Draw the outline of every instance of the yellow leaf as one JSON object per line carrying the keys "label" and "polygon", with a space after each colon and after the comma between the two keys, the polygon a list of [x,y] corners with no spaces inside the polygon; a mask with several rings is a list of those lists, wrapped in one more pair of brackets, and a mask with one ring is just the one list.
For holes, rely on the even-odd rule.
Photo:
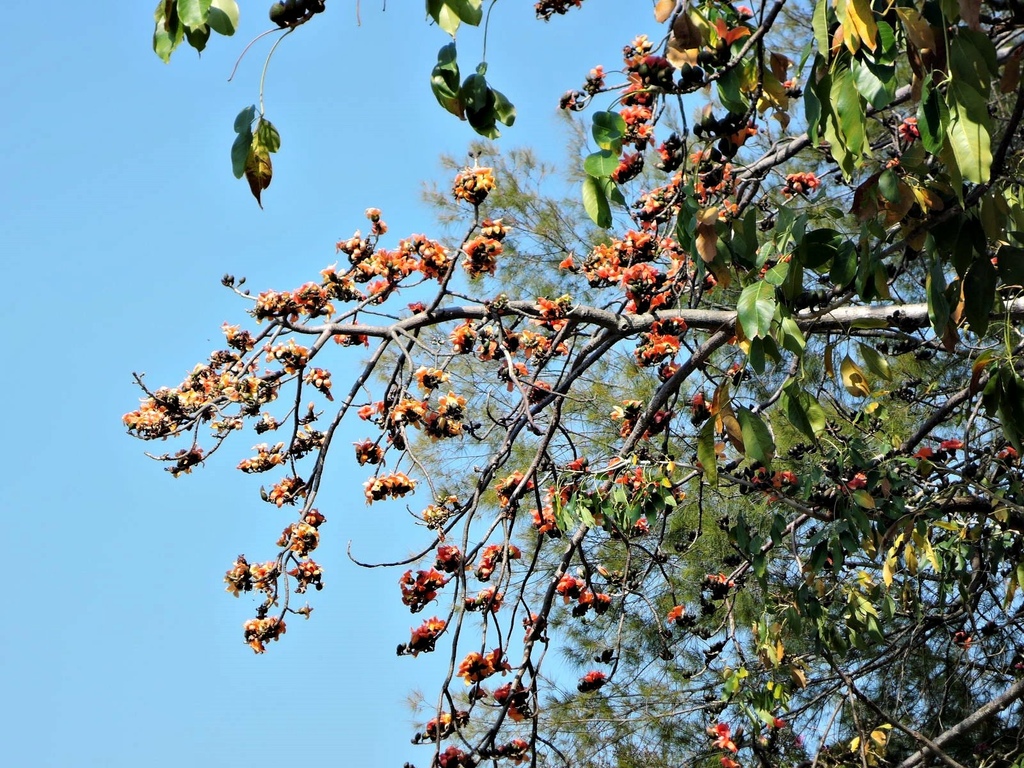
{"label": "yellow leaf", "polygon": [[655,7],[654,12],[657,23],[664,23],[671,15],[676,5],[676,0],[659,0]]}
{"label": "yellow leaf", "polygon": [[833,355],[835,345],[832,342],[826,345],[824,353],[824,357],[825,373],[828,378],[834,379],[835,375]]}
{"label": "yellow leaf", "polygon": [[893,580],[893,566],[895,566],[896,562],[894,557],[890,557],[885,560],[882,570],[882,576],[884,584],[887,588],[891,587]]}
{"label": "yellow leaf", "polygon": [[854,397],[865,397],[869,395],[871,390],[866,378],[861,368],[847,355],[841,363],[840,372],[843,384],[850,395]]}
{"label": "yellow leaf", "polygon": [[[851,53],[855,53],[861,43],[874,52],[877,46],[878,28],[871,7],[870,0],[847,0],[845,4],[845,14],[842,18],[846,44]],[[837,15],[839,15],[839,8],[837,3]]]}

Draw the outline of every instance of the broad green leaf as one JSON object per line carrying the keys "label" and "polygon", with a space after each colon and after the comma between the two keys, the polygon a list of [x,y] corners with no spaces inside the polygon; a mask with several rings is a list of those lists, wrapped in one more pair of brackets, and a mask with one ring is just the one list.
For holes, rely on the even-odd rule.
{"label": "broad green leaf", "polygon": [[514,105],[499,91],[491,89],[494,99],[494,113],[498,121],[507,126],[511,127],[514,123],[517,115]]}
{"label": "broad green leaf", "polygon": [[1024,442],[1021,437],[1024,432],[1024,382],[1011,368],[1005,367],[1000,370],[999,381],[1001,390],[998,403],[998,416],[1002,425],[1005,436],[1019,454],[1024,453]]}
{"label": "broad green leaf", "polygon": [[942,148],[942,144],[946,134],[945,126],[949,123],[949,112],[938,88],[933,85],[931,78],[926,78],[924,89],[921,96],[921,102],[918,106],[918,129],[921,133],[921,140],[927,151],[933,155],[938,155]]}
{"label": "broad green leaf", "polygon": [[744,288],[737,303],[738,320],[746,337],[751,339],[769,335],[771,327],[771,323],[776,309],[775,292],[775,286],[765,281],[759,281]]}
{"label": "broad green leaf", "polygon": [[833,259],[829,277],[830,281],[838,287],[844,287],[850,284],[855,278],[857,274],[858,264],[856,247],[850,241],[844,241],[837,250]]}
{"label": "broad green leaf", "polygon": [[764,278],[767,283],[777,286],[781,286],[785,281],[790,268],[790,260],[781,260],[766,272]]}
{"label": "broad green leaf", "polygon": [[972,330],[980,336],[984,334],[989,324],[989,317],[994,305],[997,280],[997,272],[987,255],[983,254],[974,260],[964,279],[964,286],[965,314]]}
{"label": "broad green leaf", "polygon": [[604,193],[610,202],[624,208],[628,208],[628,204],[623,194],[614,181],[607,177],[600,178],[600,180]]}
{"label": "broad green leaf", "polygon": [[812,27],[819,54],[826,55],[830,48],[830,40],[828,32],[828,10],[831,4],[828,0],[817,0],[812,17]]}
{"label": "broad green leaf", "polygon": [[253,141],[252,123],[255,118],[256,107],[252,105],[242,110],[236,117],[234,123],[234,129],[237,135],[231,149],[232,169],[236,178],[240,178],[246,173],[246,167]]}
{"label": "broad green leaf", "polygon": [[427,0],[426,6],[428,15],[446,32],[454,37],[461,23],[466,23],[472,26],[478,26],[482,18],[482,0]]}
{"label": "broad green leaf", "polygon": [[609,176],[618,167],[619,161],[619,154],[608,150],[602,150],[598,152],[590,154],[584,161],[584,170],[591,176],[599,178]]}
{"label": "broad green leaf", "polygon": [[607,228],[611,226],[612,222],[610,206],[600,181],[592,176],[588,176],[583,180],[582,189],[582,197],[585,209],[589,217],[598,227]]}
{"label": "broad green leaf", "polygon": [[[168,5],[164,0],[159,0],[155,13],[155,25],[153,39],[153,51],[167,64],[173,52],[184,39],[184,28],[178,17],[175,4]],[[166,15],[168,8],[170,9],[170,18]]]}
{"label": "broad green leaf", "polygon": [[741,426],[745,455],[749,458],[764,465],[768,468],[775,453],[774,440],[769,429],[763,420],[755,413],[744,407],[737,408],[736,416]]}
{"label": "broad green leaf", "polygon": [[808,231],[800,241],[796,249],[796,254],[800,262],[806,267],[813,269],[820,268],[836,257],[839,249],[839,245],[842,241],[837,232],[832,229],[825,228]]}
{"label": "broad green leaf", "polygon": [[949,85],[947,91],[947,104],[949,111],[948,139],[962,177],[966,180],[978,184],[986,183],[989,178],[992,156],[990,144],[988,104],[986,99],[975,89],[961,82],[953,80]]}
{"label": "broad green leaf", "polygon": [[817,67],[817,58],[815,64],[812,68],[811,75],[804,92],[804,110],[808,133],[812,145],[818,145],[819,127],[822,117],[822,100],[817,89],[825,88],[827,93],[827,82],[823,86],[824,81],[814,82],[815,74]]}
{"label": "broad green leaf", "polygon": [[207,18],[207,22],[213,31],[225,36],[232,36],[238,28],[240,13],[236,0],[213,0]]}
{"label": "broad green leaf", "polygon": [[185,37],[190,46],[200,53],[204,50],[211,34],[209,26],[203,26],[196,28],[185,28]]}
{"label": "broad green leaf", "polygon": [[231,150],[232,169],[235,177],[240,179],[245,173],[246,165],[249,155],[252,142],[252,135],[238,134],[232,145]]}
{"label": "broad green leaf", "polygon": [[864,105],[854,84],[852,73],[848,70],[844,70],[833,78],[830,95],[830,102],[845,144],[844,149],[852,155],[855,162],[860,159],[866,132]]}
{"label": "broad green leaf", "polygon": [[879,377],[887,381],[892,381],[892,373],[886,356],[881,354],[874,348],[863,343],[859,343],[859,348],[861,356],[870,372]]}
{"label": "broad green leaf", "polygon": [[619,113],[611,111],[594,112],[593,118],[592,133],[596,143],[600,148],[618,153],[621,148],[621,142],[626,130],[626,122]]}
{"label": "broad green leaf", "polygon": [[281,140],[278,132],[271,122],[261,117],[257,124],[255,135],[256,142],[267,149],[271,153],[275,153],[279,151]]}
{"label": "broad green leaf", "polygon": [[999,277],[1004,285],[1024,287],[1024,249],[1012,246],[1002,245],[997,253],[997,265]]}
{"label": "broad green leaf", "polygon": [[208,13],[211,6],[211,0],[177,0],[178,14],[182,24],[189,28],[195,29],[206,25]]}
{"label": "broad green leaf", "polygon": [[867,102],[877,109],[885,109],[894,97],[896,88],[895,73],[895,66],[886,66],[855,58],[851,62],[851,69],[857,89]]}
{"label": "broad green leaf", "polygon": [[234,131],[239,134],[244,133],[251,133],[252,124],[256,116],[256,105],[250,105],[239,112],[234,121]]}
{"label": "broad green leaf", "polygon": [[879,175],[878,182],[878,190],[887,201],[894,204],[898,204],[901,200],[901,196],[899,188],[899,182],[895,174],[892,169],[886,169]]}
{"label": "broad green leaf", "polygon": [[439,50],[437,63],[431,73],[431,89],[436,99],[443,108],[460,118],[464,120],[464,107],[459,98],[460,84],[461,77],[457,61],[456,43],[452,42],[444,46]]}
{"label": "broad green leaf", "polygon": [[979,91],[984,97],[988,98],[992,78],[998,74],[998,66],[995,47],[987,35],[973,32],[963,28],[959,28],[956,35],[949,42],[949,63],[952,79],[960,81]]}

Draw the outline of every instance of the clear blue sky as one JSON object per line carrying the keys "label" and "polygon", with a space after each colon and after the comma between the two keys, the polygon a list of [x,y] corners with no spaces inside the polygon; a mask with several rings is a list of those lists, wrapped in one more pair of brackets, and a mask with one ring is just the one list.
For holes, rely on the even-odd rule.
{"label": "clear blue sky", "polygon": [[[366,224],[362,211],[380,206],[395,238],[435,230],[431,211],[418,201],[422,181],[441,180],[439,153],[463,154],[474,133],[442,111],[429,92],[426,78],[446,35],[424,23],[421,0],[362,3],[362,28],[355,25],[355,3],[338,1],[279,47],[268,78],[266,108],[284,138],[262,212],[229,169],[234,114],[255,100],[267,40],[250,52],[232,84],[226,78],[245,41],[267,27],[265,2],[243,2],[243,26],[234,39],[215,38],[201,60],[184,45],[167,67],[149,49],[154,2],[87,3],[59,0],[10,12],[0,34],[3,168],[0,174],[0,249],[6,293],[0,312],[7,337],[3,379],[4,530],[8,620],[0,638],[0,682],[8,703],[0,722],[5,766],[240,766],[296,756],[318,764],[429,765],[429,750],[408,744],[413,732],[404,697],[416,686],[435,696],[440,658],[396,658],[395,647],[419,621],[401,607],[395,570],[357,570],[343,555],[348,540],[363,559],[401,557],[423,541],[400,506],[366,508],[359,474],[339,460],[319,506],[328,518],[317,559],[326,569],[327,589],[312,596],[313,620],[291,619],[285,639],[257,657],[241,643],[241,625],[254,606],[223,591],[222,576],[239,552],[262,560],[291,516],[258,502],[258,480],[232,470],[255,440],[244,437],[194,475],[176,480],[142,454],[149,445],[127,438],[119,419],[138,402],[130,373],[145,370],[152,385],[171,384],[221,343],[220,323],[244,321],[244,306],[218,284],[224,272],[247,276],[252,289],[296,287],[334,261],[334,242]],[[598,62],[614,68],[622,45],[653,22],[647,1],[636,3],[635,25],[622,23],[622,0],[588,0],[582,10],[546,25],[533,19],[532,1],[501,0],[494,11],[489,76],[519,106],[520,120],[500,141],[504,146],[533,145],[551,160],[563,157],[556,101]],[[460,35],[460,57],[471,67],[479,51],[479,33]]]}

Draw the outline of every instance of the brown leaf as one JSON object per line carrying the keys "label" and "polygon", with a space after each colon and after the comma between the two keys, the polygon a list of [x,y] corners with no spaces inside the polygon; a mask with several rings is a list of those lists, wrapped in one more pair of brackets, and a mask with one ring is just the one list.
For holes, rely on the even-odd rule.
{"label": "brown leaf", "polygon": [[704,45],[704,39],[699,29],[687,13],[683,12],[678,15],[673,24],[665,56],[674,67],[679,68],[684,64],[695,65],[700,48]]}
{"label": "brown leaf", "polygon": [[654,12],[657,23],[663,23],[670,17],[676,6],[676,0],[659,0],[655,7]]}

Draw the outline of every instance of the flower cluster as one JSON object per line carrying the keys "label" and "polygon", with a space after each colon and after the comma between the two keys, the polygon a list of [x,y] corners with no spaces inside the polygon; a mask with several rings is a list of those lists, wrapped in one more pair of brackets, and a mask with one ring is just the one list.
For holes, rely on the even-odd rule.
{"label": "flower cluster", "polygon": [[486,654],[471,651],[461,663],[458,670],[458,675],[463,678],[467,685],[479,682],[497,673],[504,674],[512,669],[504,658],[504,654],[499,647]]}
{"label": "flower cluster", "polygon": [[319,545],[319,533],[316,526],[303,522],[295,522],[286,527],[278,541],[277,546],[286,548],[301,557],[305,557]]}
{"label": "flower cluster", "polygon": [[464,600],[464,608],[466,611],[473,612],[484,610],[488,610],[493,614],[497,614],[503,603],[504,597],[504,593],[498,592],[494,586],[482,589],[475,596],[471,597],[467,596]]}
{"label": "flower cluster", "polygon": [[495,186],[495,179],[491,168],[484,167],[464,168],[456,177],[453,186],[453,194],[456,200],[463,200],[474,206],[478,206],[485,200],[489,193]]}
{"label": "flower cluster", "polygon": [[529,691],[520,683],[513,688],[512,683],[507,683],[494,690],[492,697],[497,704],[508,707],[507,711],[510,718],[515,722],[519,722],[532,716]]}
{"label": "flower cluster", "polygon": [[447,627],[447,621],[435,617],[426,620],[417,628],[411,630],[411,637],[408,644],[398,646],[398,655],[411,655],[415,657],[421,652],[425,653],[433,651],[437,640]]}
{"label": "flower cluster", "polygon": [[445,586],[447,580],[443,574],[434,569],[427,570],[429,571],[419,570],[414,578],[411,570],[405,572],[399,582],[402,594],[403,605],[409,606],[412,613],[416,613],[422,610],[427,604],[435,599],[438,591]]}
{"label": "flower cluster", "polygon": [[598,670],[594,670],[589,672],[580,679],[576,687],[581,693],[590,692],[598,690],[607,683],[607,675],[603,672]]}
{"label": "flower cluster", "polygon": [[296,592],[300,594],[306,592],[309,586],[313,586],[319,592],[323,587],[322,579],[323,575],[323,570],[317,563],[310,559],[306,559],[298,563],[295,568],[288,571],[289,575],[297,580]]}
{"label": "flower cluster", "polygon": [[788,198],[797,195],[806,195],[819,187],[822,184],[814,172],[801,172],[787,175],[785,184],[782,189],[782,193]]}
{"label": "flower cluster", "polygon": [[364,483],[364,493],[368,504],[388,498],[398,499],[414,491],[416,486],[416,481],[408,477],[404,472],[394,472],[383,476],[371,478]]}
{"label": "flower cluster", "polygon": [[482,552],[480,560],[476,567],[475,574],[480,581],[488,581],[498,565],[506,561],[521,559],[521,551],[516,545],[488,545]]}
{"label": "flower cluster", "polygon": [[255,653],[261,654],[265,652],[265,642],[278,640],[286,631],[285,622],[278,617],[269,617],[265,618],[253,618],[244,623],[244,640],[252,648]]}

